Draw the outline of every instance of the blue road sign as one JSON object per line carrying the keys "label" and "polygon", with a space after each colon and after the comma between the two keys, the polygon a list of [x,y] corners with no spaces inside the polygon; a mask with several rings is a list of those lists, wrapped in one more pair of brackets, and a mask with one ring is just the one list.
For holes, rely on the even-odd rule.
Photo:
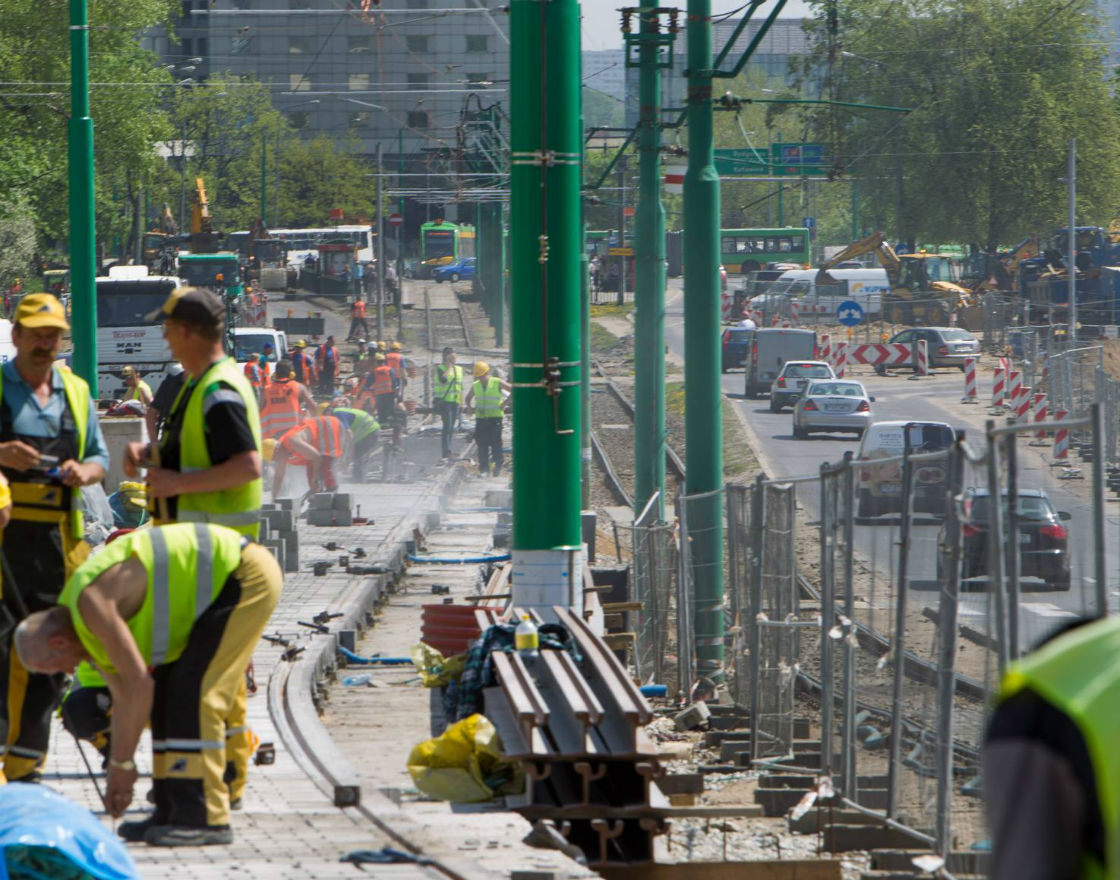
{"label": "blue road sign", "polygon": [[815,217],[804,217],[802,222],[803,227],[811,229],[815,227]]}
{"label": "blue road sign", "polygon": [[848,300],[841,303],[837,309],[837,319],[843,326],[853,327],[862,323],[863,319],[863,310],[858,302],[852,300]]}

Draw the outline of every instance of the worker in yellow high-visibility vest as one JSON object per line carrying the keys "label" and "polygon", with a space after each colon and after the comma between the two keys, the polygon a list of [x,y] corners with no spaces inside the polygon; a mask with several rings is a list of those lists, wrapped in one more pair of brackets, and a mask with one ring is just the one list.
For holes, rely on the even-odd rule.
{"label": "worker in yellow high-visibility vest", "polygon": [[182,523],[135,531],[115,541],[78,568],[52,608],[32,614],[17,627],[14,640],[19,657],[29,669],[45,674],[72,673],[80,662],[88,661],[101,673],[111,693],[113,705],[105,797],[108,813],[119,818],[129,806],[138,773],[133,758],[143,729],[149,722],[152,730],[154,814],[144,820],[123,823],[118,830],[123,838],[159,846],[211,845],[232,843],[229,792],[224,778],[227,766],[226,721],[244,681],[244,670],[278,600],[284,578],[272,554],[231,529],[210,524]]}
{"label": "worker in yellow high-visibility vest", "polygon": [[512,390],[510,384],[492,375],[489,365],[483,361],[477,361],[473,367],[474,382],[464,404],[469,412],[473,401],[475,417],[475,440],[478,451],[479,473],[488,476],[492,464],[494,476],[499,474],[503,465],[502,446],[502,425],[504,412],[503,391],[508,393]]}

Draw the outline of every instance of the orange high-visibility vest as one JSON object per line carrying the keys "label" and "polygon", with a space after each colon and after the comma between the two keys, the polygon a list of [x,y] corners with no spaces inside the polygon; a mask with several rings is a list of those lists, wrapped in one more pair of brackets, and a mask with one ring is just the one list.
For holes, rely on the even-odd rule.
{"label": "orange high-visibility vest", "polygon": [[244,368],[244,373],[254,388],[259,390],[262,383],[262,373],[258,364],[249,361]]}
{"label": "orange high-visibility vest", "polygon": [[392,368],[386,365],[375,367],[373,373],[374,377],[373,386],[373,392],[375,396],[379,396],[394,393],[394,374]]}
{"label": "orange high-visibility vest", "polygon": [[333,416],[320,416],[305,423],[310,435],[308,440],[323,456],[335,458],[342,456],[342,447],[341,432],[344,428],[340,420]]}
{"label": "orange high-visibility vest", "polygon": [[290,379],[279,379],[269,385],[265,394],[265,405],[261,412],[262,437],[277,439],[300,423],[302,417],[298,383]]}
{"label": "orange high-visibility vest", "polygon": [[385,356],[387,365],[396,371],[398,376],[401,374],[402,365],[402,356],[400,352],[394,351],[390,351]]}
{"label": "orange high-visibility vest", "polygon": [[352,317],[365,319],[366,315],[366,303],[360,298],[354,302],[352,312]]}

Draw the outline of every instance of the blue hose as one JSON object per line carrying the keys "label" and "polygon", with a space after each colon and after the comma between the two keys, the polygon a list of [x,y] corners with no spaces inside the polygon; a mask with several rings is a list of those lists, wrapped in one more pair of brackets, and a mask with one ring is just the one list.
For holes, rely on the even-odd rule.
{"label": "blue hose", "polygon": [[338,652],[350,663],[362,665],[403,665],[412,663],[411,657],[364,657],[353,652],[342,646],[338,646]]}
{"label": "blue hose", "polygon": [[665,697],[667,694],[667,686],[663,684],[652,684],[640,686],[640,691],[643,696],[650,697]]}
{"label": "blue hose", "polygon": [[409,562],[420,563],[447,564],[478,564],[508,561],[512,557],[508,553],[485,556],[462,557],[418,556],[414,554],[408,554]]}

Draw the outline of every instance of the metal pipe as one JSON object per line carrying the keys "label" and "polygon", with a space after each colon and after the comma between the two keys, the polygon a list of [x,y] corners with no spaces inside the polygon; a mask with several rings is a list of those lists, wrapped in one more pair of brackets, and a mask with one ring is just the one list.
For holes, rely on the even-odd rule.
{"label": "metal pipe", "polygon": [[852,453],[848,450],[845,454],[843,490],[846,504],[843,528],[844,554],[844,613],[849,622],[844,641],[843,724],[842,735],[843,775],[843,788],[845,796],[853,799],[857,796],[856,739],[856,650],[854,621],[855,617],[853,560],[854,526],[855,471],[851,466]]}
{"label": "metal pipe", "polygon": [[835,618],[835,549],[836,485],[837,475],[835,469],[823,463],[820,469],[820,524],[819,528],[821,604],[820,641],[822,690],[821,709],[821,776],[832,778],[832,753],[834,702],[834,663],[833,640],[830,634]]}
{"label": "metal pipe", "polygon": [[936,806],[936,851],[947,860],[951,846],[951,809],[953,790],[953,714],[955,699],[955,684],[962,546],[962,512],[959,499],[963,489],[964,454],[962,437],[958,442],[950,461],[947,531],[950,550],[948,566],[944,568],[940,594],[938,623],[941,642],[940,660],[938,668],[938,712],[936,754],[937,779]]}
{"label": "metal pipe", "polygon": [[1090,408],[1090,415],[1093,425],[1091,433],[1092,443],[1093,478],[1092,488],[1093,518],[1093,530],[1096,613],[1097,617],[1106,617],[1108,613],[1108,586],[1106,580],[1106,549],[1104,487],[1104,467],[1103,444],[1104,440],[1103,417],[1103,406],[1099,403],[1093,403]]}
{"label": "metal pipe", "polygon": [[[894,668],[893,672],[891,728],[889,746],[890,753],[888,773],[887,815],[892,818],[898,813],[898,769],[901,763],[902,705],[904,682],[906,613],[908,586],[908,566],[912,489],[912,467],[908,443],[904,448],[902,473],[901,522],[899,537],[899,559],[896,604],[896,616],[893,649]],[[904,435],[908,433],[908,426],[903,426]]]}
{"label": "metal pipe", "polygon": [[[377,287],[378,293],[376,319],[377,329],[377,337],[380,341],[385,338],[383,331],[384,325],[385,278],[384,273],[384,231],[382,175],[378,174],[376,184],[377,270]],[[379,173],[382,168],[383,146],[380,140],[376,145],[376,162]],[[363,293],[360,289],[357,296],[361,297]]]}
{"label": "metal pipe", "polygon": [[[1002,504],[990,504],[988,549],[989,589],[995,600],[998,667],[1001,676],[1010,660],[1004,574],[1004,556],[1002,544]],[[993,419],[986,420],[986,433],[988,445],[987,473],[989,498],[999,498],[1001,494],[999,475],[1000,461],[997,430]]]}
{"label": "metal pipe", "polygon": [[[750,529],[751,551],[751,570],[748,590],[749,602],[747,610],[748,644],[750,663],[750,715],[752,728],[758,729],[761,706],[761,630],[758,616],[761,609],[761,588],[763,569],[764,538],[763,529],[765,481],[760,473],[756,478],[751,497]],[[760,736],[752,736],[750,748],[752,761],[759,759]]]}
{"label": "metal pipe", "polygon": [[[1016,660],[1020,655],[1020,634],[1019,617],[1021,577],[1021,553],[1019,543],[1019,515],[1018,506],[1019,490],[1017,444],[1017,435],[1013,433],[1004,438],[1007,459],[1008,485],[1007,497],[1008,529],[1005,547],[1008,562],[1007,577],[1008,592],[1009,652],[1011,660]],[[1002,495],[998,492],[989,496],[989,507],[993,510],[1002,507]],[[998,541],[1003,539],[1002,530],[996,533]]]}

